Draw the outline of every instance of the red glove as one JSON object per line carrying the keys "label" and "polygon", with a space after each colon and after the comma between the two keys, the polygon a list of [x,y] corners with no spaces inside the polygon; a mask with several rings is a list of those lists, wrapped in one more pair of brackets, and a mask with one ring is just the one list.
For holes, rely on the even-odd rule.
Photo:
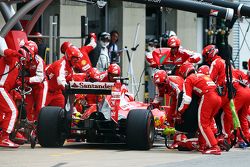
{"label": "red glove", "polygon": [[188,61],[188,62],[193,63],[198,63],[201,59],[202,58],[195,56],[193,56],[189,58]]}
{"label": "red glove", "polygon": [[16,57],[19,58],[24,56],[17,51],[12,49],[5,49],[4,52],[5,57],[6,56],[12,57]]}
{"label": "red glove", "polygon": [[97,41],[97,38],[95,33],[91,33],[90,32],[89,37],[95,39],[93,40]]}

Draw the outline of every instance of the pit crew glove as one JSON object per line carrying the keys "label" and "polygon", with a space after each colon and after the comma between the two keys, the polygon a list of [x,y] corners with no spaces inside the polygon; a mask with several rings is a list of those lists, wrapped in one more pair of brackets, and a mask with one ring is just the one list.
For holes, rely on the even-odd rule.
{"label": "pit crew glove", "polygon": [[92,38],[93,38],[96,42],[97,38],[95,33],[91,33],[90,32],[89,37]]}
{"label": "pit crew glove", "polygon": [[14,57],[20,58],[24,56],[17,51],[12,49],[6,49],[5,48],[4,53],[5,56]]}

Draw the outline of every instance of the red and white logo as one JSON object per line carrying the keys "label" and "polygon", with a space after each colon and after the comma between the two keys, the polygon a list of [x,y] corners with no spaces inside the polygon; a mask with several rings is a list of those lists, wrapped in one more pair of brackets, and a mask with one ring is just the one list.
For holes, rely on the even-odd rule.
{"label": "red and white logo", "polygon": [[211,8],[210,15],[213,16],[218,16],[218,12],[220,11],[212,9]]}

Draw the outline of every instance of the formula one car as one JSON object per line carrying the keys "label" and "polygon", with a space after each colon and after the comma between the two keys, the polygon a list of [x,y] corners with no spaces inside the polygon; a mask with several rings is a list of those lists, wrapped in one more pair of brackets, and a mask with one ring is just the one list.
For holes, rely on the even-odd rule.
{"label": "formula one car", "polygon": [[[65,92],[65,95],[67,103],[64,109],[63,108],[47,106],[41,109],[38,122],[37,133],[39,144],[43,147],[56,147],[63,146],[65,139],[79,139],[82,141],[100,143],[106,142],[115,143],[113,142],[126,143],[130,149],[149,150],[152,146],[154,141],[155,129],[154,117],[151,111],[147,109],[149,105],[144,103],[135,101],[132,96],[129,95],[125,86],[118,82],[113,83],[109,82],[79,82],[71,81]],[[97,95],[99,99],[97,103],[86,108],[83,108],[84,111],[80,117],[74,114],[75,107],[74,106],[75,94],[82,94],[84,95],[93,94]]]}

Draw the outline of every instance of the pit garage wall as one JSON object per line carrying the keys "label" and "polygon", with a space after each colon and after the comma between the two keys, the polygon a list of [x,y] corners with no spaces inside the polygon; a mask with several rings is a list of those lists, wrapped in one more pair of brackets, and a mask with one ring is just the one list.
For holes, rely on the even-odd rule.
{"label": "pit garage wall", "polygon": [[[67,0],[54,0],[45,11],[43,15],[44,20],[43,18],[44,23],[43,26],[44,34],[49,35],[49,17],[52,16],[58,16],[58,35],[61,37],[80,37],[81,35],[81,16],[86,16],[86,4],[82,3],[75,2]],[[68,41],[72,42],[75,46],[80,47],[81,45],[81,39],[77,39],[71,38],[70,39],[60,38],[57,48],[58,50],[64,41]],[[61,54],[60,57],[62,56]]]}
{"label": "pit garage wall", "polygon": [[[134,54],[133,59],[132,57],[133,68],[135,79],[136,88],[140,83],[140,87],[137,101],[144,101],[144,85],[141,85],[145,82],[144,79],[144,73],[143,75],[140,82],[140,77],[144,71],[145,53],[145,36],[146,20],[145,9],[145,5],[128,2],[124,2],[122,3],[123,7],[123,20],[122,25],[123,25],[122,29],[123,39],[123,47],[127,46],[129,49],[133,47],[136,32],[137,26],[137,24],[140,24],[138,34],[138,36],[136,44],[139,44],[139,46]],[[123,76],[128,76],[128,69],[129,65],[128,60],[126,53],[127,52],[124,52],[122,57],[123,65],[122,69],[123,71]],[[129,50],[130,52],[131,54],[131,50]],[[136,91],[135,89],[135,93],[136,95]]]}
{"label": "pit garage wall", "polygon": [[[177,13],[177,34],[180,39],[181,39],[182,43],[181,45],[185,48],[188,49],[195,51],[197,51],[197,30],[197,14],[178,10]],[[202,45],[203,41],[199,41],[200,45]]]}
{"label": "pit garage wall", "polygon": [[[111,9],[109,12],[109,30],[115,29],[119,31],[120,33],[118,44],[120,48],[124,48],[126,46],[129,48],[133,47],[137,24],[140,24],[138,35],[138,39],[137,43],[140,45],[134,55],[133,60],[133,65],[134,75],[136,80],[136,84],[140,84],[140,88],[138,97],[140,101],[144,101],[144,91],[145,91],[143,83],[145,83],[144,78],[144,73],[140,81],[140,77],[144,69],[145,54],[146,22],[146,6],[142,4],[128,2],[114,1],[111,0],[112,2],[109,7]],[[173,17],[171,20],[167,19],[168,27],[175,27],[172,29],[176,30],[177,34],[182,40],[182,44],[185,48],[196,51],[198,47],[200,52],[202,47],[202,41],[198,43],[197,40],[197,30],[202,31],[202,24],[197,23],[197,15],[193,13],[181,11],[177,10],[178,11],[173,13]],[[123,76],[128,76],[128,69],[129,65],[127,56],[125,51],[123,52],[122,61],[122,66]]]}
{"label": "pit garage wall", "polygon": [[[82,3],[78,4],[79,3],[69,4],[61,3],[60,8],[60,19],[59,23],[60,27],[60,36],[63,37],[80,37],[81,35],[81,16],[86,16],[86,5]],[[66,41],[69,40],[76,46],[79,47],[81,46],[81,39],[67,39],[61,38],[60,40],[60,44],[61,44]]]}

